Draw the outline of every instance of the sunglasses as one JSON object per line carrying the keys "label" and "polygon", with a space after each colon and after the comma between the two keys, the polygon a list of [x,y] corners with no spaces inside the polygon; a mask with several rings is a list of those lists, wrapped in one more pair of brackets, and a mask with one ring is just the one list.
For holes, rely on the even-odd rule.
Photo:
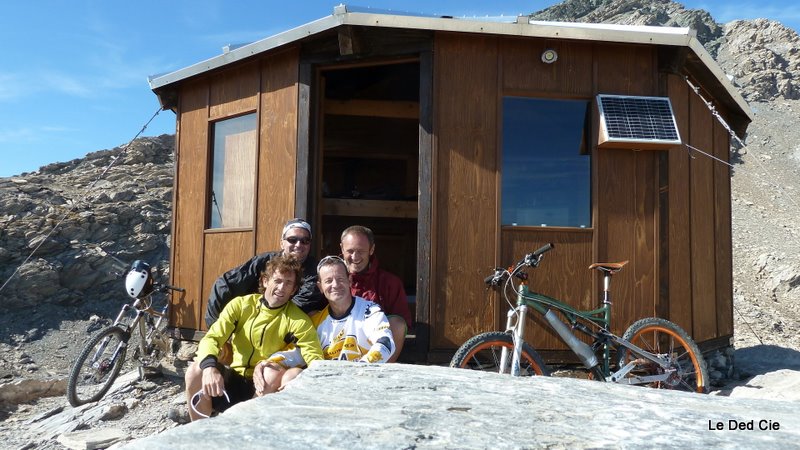
{"label": "sunglasses", "polygon": [[310,244],[311,240],[308,238],[300,238],[292,236],[293,237],[289,237],[285,238],[286,241],[293,245],[298,243],[298,242],[304,245],[306,245]]}

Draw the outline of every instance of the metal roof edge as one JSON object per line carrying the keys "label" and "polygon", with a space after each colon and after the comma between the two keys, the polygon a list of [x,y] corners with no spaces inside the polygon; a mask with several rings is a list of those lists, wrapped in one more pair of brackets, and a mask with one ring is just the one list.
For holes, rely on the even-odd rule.
{"label": "metal roof edge", "polygon": [[470,33],[482,33],[511,36],[569,39],[582,40],[599,40],[616,42],[687,46],[690,39],[696,33],[689,28],[644,26],[634,26],[561,22],[521,21],[513,22],[483,21],[464,18],[404,16],[356,12],[342,13],[342,23],[348,25],[416,29]]}
{"label": "metal roof edge", "polygon": [[229,64],[341,25],[350,25],[372,27],[423,29],[430,30],[550,38],[600,40],[628,43],[643,43],[667,45],[687,45],[688,39],[693,32],[688,28],[674,28],[643,26],[620,26],[620,25],[530,21],[526,22],[496,22],[465,18],[401,15],[378,12],[363,8],[355,8],[344,5],[335,6],[332,15],[294,28],[270,37],[245,45],[176,71],[148,78],[151,89],[154,90],[170,84]]}
{"label": "metal roof edge", "polygon": [[748,105],[716,62],[697,39],[695,31],[689,28],[560,22],[532,21],[521,15],[515,22],[501,22],[443,16],[400,15],[362,8],[339,5],[334,7],[332,15],[308,23],[267,38],[242,46],[188,67],[166,74],[147,78],[151,89],[155,91],[168,85],[299,40],[342,25],[410,29],[542,38],[614,42],[688,47],[694,52],[752,122],[753,116]]}
{"label": "metal roof edge", "polygon": [[734,85],[718,64],[699,41],[693,37],[689,42],[688,46],[698,57],[709,70],[712,74],[746,115],[750,122],[754,121],[754,116],[749,106],[742,96],[739,91]]}
{"label": "metal roof edge", "polygon": [[257,54],[262,53],[303,38],[336,27],[342,23],[341,16],[331,15],[260,40],[249,44],[243,45],[214,57],[173,72],[148,78],[151,90],[155,90],[170,84],[235,62]]}

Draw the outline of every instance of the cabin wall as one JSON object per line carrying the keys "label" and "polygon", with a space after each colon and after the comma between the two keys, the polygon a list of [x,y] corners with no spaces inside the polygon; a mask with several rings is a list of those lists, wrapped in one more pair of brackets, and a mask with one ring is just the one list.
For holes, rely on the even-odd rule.
{"label": "cabin wall", "polygon": [[206,173],[208,172],[208,159],[206,155],[208,143],[208,86],[201,81],[184,85],[181,89],[178,113],[176,160],[176,174],[174,182],[173,222],[172,233],[171,284],[182,287],[187,290],[184,296],[173,296],[170,325],[182,328],[199,328],[203,316],[201,312],[202,270],[203,233],[205,217],[203,209],[195,207],[205,202]]}
{"label": "cabin wall", "polygon": [[[700,155],[692,159],[684,146],[662,151],[599,149],[592,144],[592,227],[584,229],[500,226],[503,96],[517,96],[592,100],[598,93],[670,96],[683,141],[728,160],[729,136],[680,76],[661,73],[657,49],[647,46],[474,35],[436,32],[430,62],[432,69],[432,129],[420,135],[431,139],[430,167],[419,167],[420,173],[430,169],[431,211],[418,219],[423,224],[430,220],[430,236],[420,248],[430,248],[430,263],[429,292],[417,293],[430,301],[418,303],[417,321],[429,327],[429,351],[448,353],[476,333],[503,328],[507,305],[484,287],[482,280],[495,266],[506,266],[549,241],[557,245],[539,268],[531,272],[531,287],[583,310],[598,307],[601,277],[587,268],[593,262],[631,261],[613,280],[614,313],[612,330],[619,333],[640,317],[656,315],[675,321],[700,341],[717,341],[733,335],[732,292],[730,173],[727,167]],[[295,174],[313,172],[307,155],[298,159],[298,150],[309,144],[298,140],[298,126],[308,132],[314,111],[298,112],[300,46],[265,55],[182,84],[179,89],[178,127],[172,256],[172,283],[187,289],[186,295],[175,300],[171,325],[188,330],[205,330],[203,316],[210,286],[219,274],[259,252],[277,249],[281,224],[305,206],[306,185],[299,186]],[[215,121],[253,112],[257,113],[257,145],[254,226],[246,229],[206,230],[212,126]],[[529,324],[527,337],[540,349],[558,351],[566,347],[542,324]],[[539,57],[545,48],[555,49],[560,56],[555,64],[542,64]],[[592,142],[597,142],[597,106],[592,107]]]}
{"label": "cabin wall", "polygon": [[[634,321],[640,318],[656,315],[658,262],[657,248],[658,244],[657,214],[658,202],[658,151],[634,151],[626,149],[599,149],[594,152],[597,184],[595,227],[596,259],[600,261],[629,261],[628,265],[613,278],[612,289],[613,302],[612,330],[620,334]],[[598,74],[595,93],[606,93],[632,95],[657,95],[657,62],[655,48],[642,46],[598,45],[595,54]]]}
{"label": "cabin wall", "polygon": [[[678,151],[670,151],[669,172],[669,292],[670,318],[690,333],[698,341],[724,340],[733,334],[732,254],[730,167],[697,153],[691,153],[684,147]],[[667,91],[678,119],[679,130],[685,142],[724,161],[729,161],[730,137],[725,129],[715,118],[703,101],[688,85],[682,77],[670,74],[667,78]],[[703,92],[704,98],[712,98]],[[684,299],[693,299],[690,303]]]}
{"label": "cabin wall", "polygon": [[[500,189],[502,102],[504,96],[593,99],[598,93],[671,97],[683,141],[727,158],[727,135],[718,130],[707,109],[686,86],[681,78],[660,73],[657,49],[646,46],[459,35],[440,33],[436,35],[434,58],[435,192],[433,222],[433,259],[430,348],[432,352],[450,350],[478,332],[504,328],[507,304],[483,286],[482,279],[496,266],[506,266],[549,241],[557,245],[538,269],[530,271],[532,288],[583,310],[599,307],[601,277],[587,269],[592,262],[630,261],[623,271],[614,277],[612,330],[620,334],[635,320],[652,315],[673,319],[702,342],[732,335],[729,174],[706,158],[690,159],[682,146],[663,151],[636,151],[632,149],[599,149],[592,145],[593,223],[591,230],[550,227],[500,227]],[[528,338],[540,349],[558,351],[567,348],[547,328],[535,323],[528,325]],[[540,63],[539,56],[545,48],[555,48],[560,58],[552,65]],[[593,143],[598,135],[596,105],[592,117]]]}
{"label": "cabin wall", "polygon": [[482,281],[489,269],[495,266],[499,239],[497,215],[498,163],[496,147],[498,68],[498,41],[491,37],[477,37],[468,39],[455,35],[437,35],[434,54],[434,129],[437,137],[434,176],[433,223],[432,250],[434,254],[431,278],[431,349],[454,348],[473,335],[491,328],[499,321],[497,302],[487,299]]}
{"label": "cabin wall", "polygon": [[[293,217],[295,193],[298,50],[293,48],[202,78],[181,88],[178,118],[178,142],[175,190],[172,283],[187,290],[181,299],[176,298],[170,325],[187,330],[206,330],[204,318],[207,299],[214,281],[223,272],[242,263],[257,253],[279,248],[280,230],[287,217]],[[207,194],[211,182],[210,161],[213,146],[211,132],[214,122],[249,113],[256,113],[258,134],[257,155],[252,165],[257,174],[254,188],[256,208],[252,227],[211,229],[206,228],[209,204]]]}

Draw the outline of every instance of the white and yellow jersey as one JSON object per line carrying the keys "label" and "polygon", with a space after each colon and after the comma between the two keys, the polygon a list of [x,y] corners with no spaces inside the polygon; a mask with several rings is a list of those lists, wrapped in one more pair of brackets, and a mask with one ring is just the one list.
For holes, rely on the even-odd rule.
{"label": "white and yellow jersey", "polygon": [[[311,318],[317,333],[323,352],[323,359],[357,361],[375,363],[385,363],[396,349],[389,326],[388,320],[379,305],[359,297],[353,297],[353,303],[345,316],[338,318],[332,317],[328,306]],[[274,353],[268,360],[287,368],[304,366],[305,362],[297,348],[291,345],[281,351]]]}
{"label": "white and yellow jersey", "polygon": [[355,297],[350,309],[344,317],[336,318],[331,315],[328,306],[312,317],[323,351],[323,359],[332,359],[378,363],[386,362],[393,353],[395,348],[388,320],[379,305],[359,297]]}

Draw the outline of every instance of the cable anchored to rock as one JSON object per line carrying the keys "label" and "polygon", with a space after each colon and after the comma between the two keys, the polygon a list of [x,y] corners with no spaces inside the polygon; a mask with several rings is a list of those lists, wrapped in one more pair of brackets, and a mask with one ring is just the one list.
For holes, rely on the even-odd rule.
{"label": "cable anchored to rock", "polygon": [[48,233],[41,239],[22,263],[18,265],[14,271],[0,287],[0,293],[7,286],[25,264],[27,264],[36,253],[42,245],[50,239],[54,233],[59,228],[69,215],[77,206],[80,203],[86,200],[96,184],[105,177],[108,172],[115,164],[119,158],[123,156],[131,145],[146,129],[149,125],[162,110],[160,106],[156,111],[129,142],[121,147],[122,151],[117,155],[112,157],[110,162],[96,179],[87,187],[86,192],[79,201],[72,201],[70,207]]}

